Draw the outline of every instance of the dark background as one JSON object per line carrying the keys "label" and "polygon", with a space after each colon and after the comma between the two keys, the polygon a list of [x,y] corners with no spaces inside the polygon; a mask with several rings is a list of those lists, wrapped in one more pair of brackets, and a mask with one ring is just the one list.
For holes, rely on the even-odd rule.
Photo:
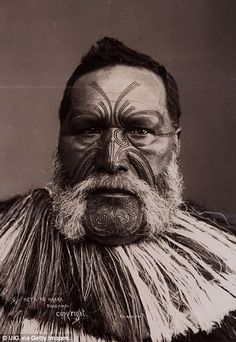
{"label": "dark background", "polygon": [[235,220],[236,185],[235,174],[236,159],[235,146],[236,117],[235,113],[236,97],[236,0],[0,0],[0,7],[0,197],[4,198],[15,193],[24,192],[32,187],[44,185],[50,178],[51,158],[57,142],[58,123],[57,116],[58,107],[66,80],[79,61],[81,56],[96,40],[108,35],[124,41],[128,46],[148,54],[166,65],[176,78],[179,85],[183,112],[182,125],[182,168],[185,179],[185,198],[190,198],[206,205],[214,211],[221,211]]}

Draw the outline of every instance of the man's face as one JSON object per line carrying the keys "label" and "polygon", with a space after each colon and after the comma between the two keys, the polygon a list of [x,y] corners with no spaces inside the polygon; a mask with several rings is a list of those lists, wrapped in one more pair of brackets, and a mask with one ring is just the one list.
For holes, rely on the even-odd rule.
{"label": "man's face", "polygon": [[139,199],[122,185],[128,179],[138,179],[148,185],[151,189],[155,189],[159,178],[166,169],[171,159],[173,151],[175,131],[166,107],[166,94],[164,84],[160,77],[145,69],[125,66],[108,67],[85,75],[76,81],[71,91],[71,108],[61,128],[58,152],[63,171],[66,175],[66,183],[72,188],[93,176],[109,175],[111,181],[118,176],[120,177],[115,186],[102,186],[90,194],[88,198],[84,224],[93,240],[95,231],[103,240],[106,235],[115,235],[116,243],[120,243],[118,236],[126,235],[134,236],[145,224],[145,219],[142,208],[143,204]]}
{"label": "man's face", "polygon": [[146,181],[149,185],[154,186],[156,177],[163,171],[169,162],[173,146],[174,129],[166,107],[166,94],[164,84],[160,77],[145,69],[125,66],[116,66],[111,68],[103,69],[85,75],[76,81],[71,92],[71,107],[66,119],[63,123],[60,138],[60,150],[65,168],[73,185],[85,179],[93,172],[102,172],[112,174],[119,172],[132,174]]}

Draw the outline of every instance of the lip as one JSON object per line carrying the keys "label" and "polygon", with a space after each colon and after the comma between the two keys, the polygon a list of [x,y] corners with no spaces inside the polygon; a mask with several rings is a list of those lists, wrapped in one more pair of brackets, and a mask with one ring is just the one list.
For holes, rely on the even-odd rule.
{"label": "lip", "polygon": [[129,191],[128,191],[124,189],[109,189],[99,188],[101,189],[97,189],[92,192],[91,195],[99,195],[105,197],[122,197],[133,196],[134,194]]}
{"label": "lip", "polygon": [[117,197],[119,198],[131,196],[131,194],[124,193],[120,192],[103,192],[99,193],[100,196],[110,198]]}
{"label": "lip", "polygon": [[100,189],[96,189],[90,193],[90,196],[96,196],[109,199],[110,198],[126,198],[135,196],[136,195],[127,190],[123,189],[110,189],[98,188]]}

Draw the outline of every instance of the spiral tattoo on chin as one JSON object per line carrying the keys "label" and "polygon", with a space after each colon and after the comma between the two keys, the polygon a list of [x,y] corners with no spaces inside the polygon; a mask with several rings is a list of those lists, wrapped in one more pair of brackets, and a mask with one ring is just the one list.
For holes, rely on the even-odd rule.
{"label": "spiral tattoo on chin", "polygon": [[108,198],[104,196],[94,195],[92,199],[88,201],[87,210],[87,214],[84,222],[87,231],[87,235],[93,240],[95,239],[101,241],[107,242],[107,239],[113,240],[120,237],[122,238],[126,238],[130,236],[138,236],[137,232],[139,229],[142,221],[141,206],[138,200],[133,196]]}

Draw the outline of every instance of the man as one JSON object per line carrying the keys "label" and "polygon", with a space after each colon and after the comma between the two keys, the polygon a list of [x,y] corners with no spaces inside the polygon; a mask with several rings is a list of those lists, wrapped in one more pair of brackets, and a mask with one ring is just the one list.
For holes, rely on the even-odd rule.
{"label": "man", "polygon": [[182,204],[182,179],[178,168],[180,107],[176,82],[164,67],[147,56],[131,50],[118,41],[110,38],[104,38],[86,54],[68,81],[60,108],[60,135],[52,182],[48,188],[35,190],[25,195],[16,197],[1,204],[0,240],[2,249],[0,256],[1,321],[1,334],[43,334],[64,338],[67,333],[72,341],[235,341],[236,279],[236,256],[235,237],[210,220],[206,222],[198,218],[196,210],[191,212]]}

